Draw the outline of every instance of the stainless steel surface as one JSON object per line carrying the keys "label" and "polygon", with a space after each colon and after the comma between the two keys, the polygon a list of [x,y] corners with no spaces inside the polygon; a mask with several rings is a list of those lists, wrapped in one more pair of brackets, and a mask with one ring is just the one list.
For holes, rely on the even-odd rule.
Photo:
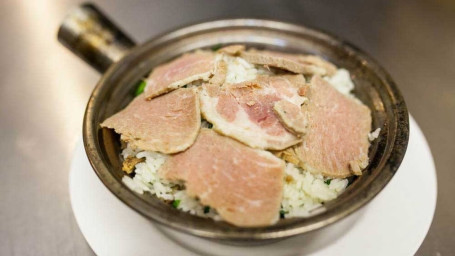
{"label": "stainless steel surface", "polygon": [[[89,255],[93,254],[78,229],[70,208],[68,190],[68,170],[73,148],[81,133],[82,116],[89,94],[99,77],[97,73],[58,44],[55,37],[58,25],[70,8],[79,1],[18,1],[8,0],[0,2],[0,82],[0,167],[0,255]],[[455,2],[448,0],[388,1],[247,1],[111,1],[94,1],[125,29],[140,42],[176,26],[203,20],[224,17],[265,17],[315,26],[339,35],[358,45],[382,63],[400,87],[410,110],[427,136],[435,158],[438,175],[438,203],[434,221],[427,237],[416,255],[453,255],[455,248],[455,209],[453,201],[455,173],[452,169],[455,165],[455,93],[453,64],[455,60]]]}

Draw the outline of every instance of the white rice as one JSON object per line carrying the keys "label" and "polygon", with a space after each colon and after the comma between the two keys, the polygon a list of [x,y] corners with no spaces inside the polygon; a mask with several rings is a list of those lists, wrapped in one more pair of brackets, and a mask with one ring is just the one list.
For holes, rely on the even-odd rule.
{"label": "white rice", "polygon": [[[165,201],[173,201],[174,207],[194,215],[211,218],[217,220],[221,219],[215,210],[203,205],[197,200],[189,196],[183,188],[182,184],[173,183],[159,178],[157,172],[161,165],[165,162],[167,155],[155,152],[134,150],[128,146],[122,151],[122,156],[125,158],[134,156],[138,158],[145,158],[145,162],[139,163],[135,166],[135,174],[133,178],[125,175],[122,180],[130,189],[140,194],[147,192]],[[286,218],[293,217],[306,217],[316,213],[323,207],[323,203],[334,199],[345,190],[348,184],[348,179],[330,179],[326,178],[321,175],[315,175],[288,162],[285,169],[285,175],[282,204],[280,213],[282,217]],[[254,79],[260,74],[271,74],[268,70],[259,66],[252,65],[240,57],[224,56],[218,56],[227,62],[227,70],[226,83],[238,83]],[[354,85],[350,78],[349,72],[344,69],[339,69],[333,77],[324,77],[332,86],[342,93],[350,96]],[[370,141],[378,137],[380,128],[369,134]],[[188,86],[198,86],[202,83],[197,81]],[[203,120],[202,127],[209,127],[209,123]]]}
{"label": "white rice", "polygon": [[230,84],[239,83],[246,81],[255,79],[258,73],[253,64],[251,64],[242,58],[238,57],[232,57],[224,54],[223,59],[227,64],[227,71],[226,78],[225,82]]}
{"label": "white rice", "polygon": [[377,128],[376,130],[368,134],[369,141],[374,141],[377,137],[378,139],[379,133],[380,135],[381,128]]}
{"label": "white rice", "polygon": [[338,195],[344,191],[348,184],[348,179],[327,179],[320,175],[314,175],[309,172],[297,167],[290,163],[287,162],[285,172],[286,177],[283,190],[282,209],[282,213],[284,213],[284,217],[306,217],[312,215],[312,210],[322,206],[322,203],[332,200],[338,197]]}
{"label": "white rice", "polygon": [[345,95],[351,95],[351,92],[354,88],[354,84],[351,79],[349,71],[345,69],[338,69],[336,73],[331,77],[325,77],[324,79],[329,82],[332,86],[340,92]]}

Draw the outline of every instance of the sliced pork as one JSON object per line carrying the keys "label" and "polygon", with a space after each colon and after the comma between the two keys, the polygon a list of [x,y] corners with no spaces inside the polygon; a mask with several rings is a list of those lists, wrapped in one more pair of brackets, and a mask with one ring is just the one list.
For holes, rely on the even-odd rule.
{"label": "sliced pork", "polygon": [[337,71],[337,67],[331,63],[318,56],[312,55],[298,55],[297,60],[301,63],[303,63],[316,66],[325,69],[325,73],[329,76],[333,76]]}
{"label": "sliced pork", "polygon": [[116,133],[121,134],[121,138],[132,146],[143,150],[156,151],[169,154],[183,151],[193,144],[199,131],[201,123],[199,103],[199,99],[195,88],[182,88],[165,95],[146,101],[143,94],[137,97],[123,110],[112,116],[103,122],[100,126],[114,129]]}
{"label": "sliced pork", "polygon": [[218,50],[218,52],[223,53],[234,56],[239,54],[240,52],[244,51],[246,47],[243,45],[228,45],[230,46],[226,46]]}
{"label": "sliced pork", "polygon": [[215,208],[220,215],[226,222],[243,227],[254,227],[271,225],[278,220],[283,190],[284,162],[270,153],[262,150],[253,149],[227,137],[220,135],[209,129],[202,128],[197,140],[188,150],[169,157],[159,170],[159,174],[162,178],[173,181],[184,181],[187,192],[190,196],[199,198],[202,204]]}
{"label": "sliced pork", "polygon": [[213,73],[215,68],[215,55],[211,52],[195,52],[193,53],[185,54],[169,63],[156,67],[147,79],[147,85],[145,89],[145,98],[150,99],[176,89],[197,80],[208,81],[210,77]]}
{"label": "sliced pork", "polygon": [[265,51],[252,50],[248,51],[244,51],[240,52],[240,56],[246,60],[251,63],[269,66],[279,68],[290,71],[294,73],[313,75],[328,75],[332,74],[336,72],[336,67],[323,59],[315,56],[306,56],[302,55],[292,54],[270,51]]}
{"label": "sliced pork", "polygon": [[216,66],[213,77],[210,78],[209,83],[218,86],[220,86],[225,82],[228,69],[227,64],[224,60],[219,60],[218,62],[217,60]]}
{"label": "sliced pork", "polygon": [[301,107],[294,104],[286,100],[281,100],[274,103],[273,109],[276,115],[281,122],[287,129],[295,134],[299,135],[303,135],[306,130],[307,122],[304,114],[301,110]]}
{"label": "sliced pork", "polygon": [[256,80],[244,82],[236,84],[226,84],[221,87],[212,86],[208,84],[202,86],[202,90],[200,94],[201,104],[201,110],[205,119],[212,123],[215,130],[225,135],[236,139],[254,148],[280,150],[299,143],[301,140],[298,136],[287,130],[275,113],[273,109],[275,103],[281,100],[286,100],[299,108],[306,99],[298,94],[299,90],[297,81],[302,82],[303,78],[300,74],[300,79],[296,76],[259,76]]}
{"label": "sliced pork", "polygon": [[[370,144],[368,139],[368,135],[371,129],[371,117],[369,108],[364,105],[359,101],[350,97],[343,95],[334,88],[326,81],[318,76],[314,76],[311,81],[308,94],[308,103],[303,108],[307,116],[308,125],[303,143],[294,149],[296,156],[300,161],[300,166],[313,173],[319,173],[328,177],[341,178],[347,177],[353,174],[357,175],[361,175],[361,170],[368,165],[368,149]],[[292,158],[293,150],[286,152],[288,158]]]}

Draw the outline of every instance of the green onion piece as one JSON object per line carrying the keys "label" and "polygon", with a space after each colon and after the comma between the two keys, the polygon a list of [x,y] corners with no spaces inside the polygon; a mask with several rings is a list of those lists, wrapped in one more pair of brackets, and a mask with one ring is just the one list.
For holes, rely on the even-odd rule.
{"label": "green onion piece", "polygon": [[178,208],[179,204],[180,204],[181,200],[175,200],[172,202],[172,206],[175,208]]}
{"label": "green onion piece", "polygon": [[146,82],[143,80],[141,80],[138,84],[134,93],[135,96],[137,96],[143,93],[146,86]]}
{"label": "green onion piece", "polygon": [[325,184],[330,185],[331,181],[332,181],[332,179],[328,179],[324,181]]}
{"label": "green onion piece", "polygon": [[209,213],[210,209],[210,207],[209,206],[205,206],[203,210],[204,214],[205,214]]}
{"label": "green onion piece", "polygon": [[183,88],[188,88],[188,85],[184,85],[184,86],[181,87]]}
{"label": "green onion piece", "polygon": [[220,49],[222,46],[222,44],[218,44],[211,47],[212,52],[213,51],[216,51]]}
{"label": "green onion piece", "polygon": [[279,213],[280,214],[280,218],[283,219],[285,218],[285,214],[290,213],[286,211],[285,212],[282,208]]}
{"label": "green onion piece", "polygon": [[212,129],[213,125],[212,123],[209,123],[208,126],[209,129]]}

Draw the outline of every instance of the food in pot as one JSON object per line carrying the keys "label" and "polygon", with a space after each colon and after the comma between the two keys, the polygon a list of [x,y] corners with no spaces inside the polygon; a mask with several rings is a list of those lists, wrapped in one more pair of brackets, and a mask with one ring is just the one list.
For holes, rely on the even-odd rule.
{"label": "food in pot", "polygon": [[242,45],[231,45],[214,51],[195,51],[155,68],[141,86],[140,94],[123,110],[104,121],[100,126],[116,130],[127,145],[122,152],[125,174],[123,181],[127,186],[138,193],[148,192],[168,203],[171,207],[200,216],[224,221],[240,227],[256,227],[272,225],[281,218],[306,217],[323,211],[323,204],[338,197],[348,185],[348,177],[361,174],[368,164],[368,152],[370,141],[378,137],[380,129],[370,134],[372,121],[370,110],[351,93],[354,85],[347,70],[338,68],[333,64],[317,56],[247,49]]}

